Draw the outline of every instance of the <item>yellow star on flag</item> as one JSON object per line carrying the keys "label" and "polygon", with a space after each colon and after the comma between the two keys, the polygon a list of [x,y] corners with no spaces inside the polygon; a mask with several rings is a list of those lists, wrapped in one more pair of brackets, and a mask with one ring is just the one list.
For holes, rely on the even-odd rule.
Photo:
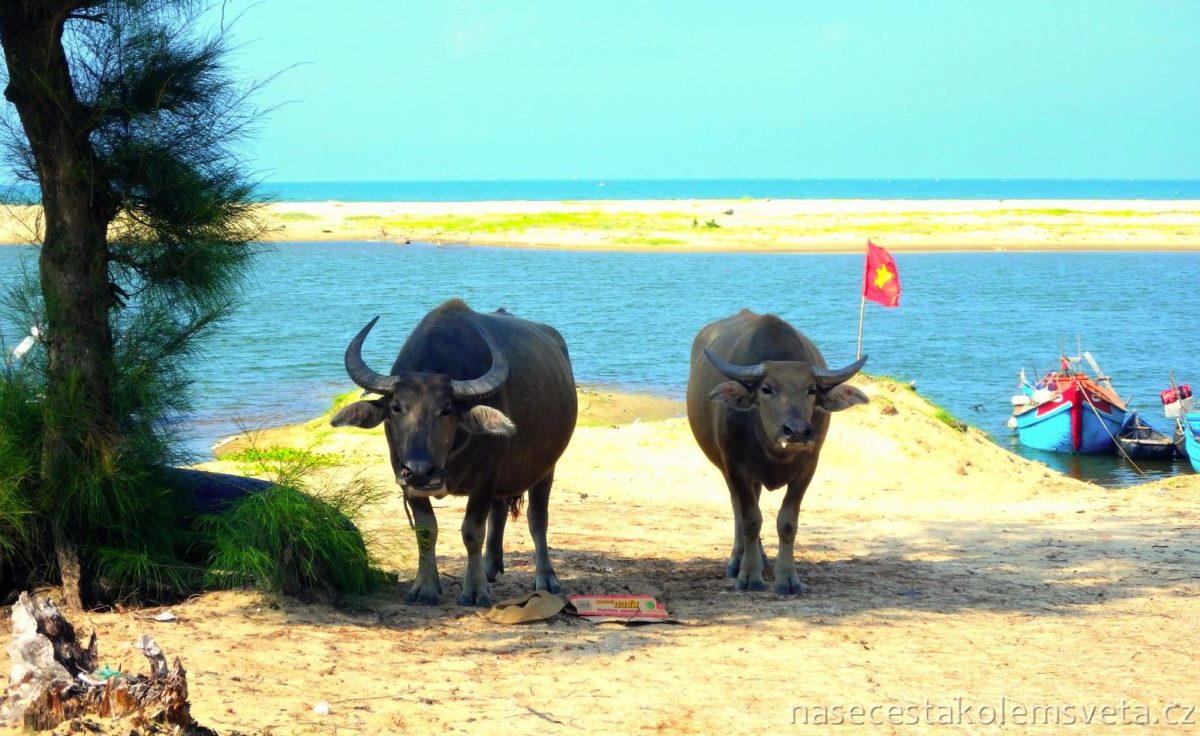
{"label": "yellow star on flag", "polygon": [[884,265],[880,265],[877,269],[874,284],[878,288],[882,288],[895,277],[890,270]]}

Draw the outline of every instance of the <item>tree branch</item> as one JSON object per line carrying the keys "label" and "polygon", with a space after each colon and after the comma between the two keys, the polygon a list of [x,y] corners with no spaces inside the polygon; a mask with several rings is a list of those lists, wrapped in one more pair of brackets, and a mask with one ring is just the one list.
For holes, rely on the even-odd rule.
{"label": "tree branch", "polygon": [[72,12],[66,16],[68,20],[80,20],[98,23],[106,23],[108,20],[108,16],[104,14],[76,13]]}

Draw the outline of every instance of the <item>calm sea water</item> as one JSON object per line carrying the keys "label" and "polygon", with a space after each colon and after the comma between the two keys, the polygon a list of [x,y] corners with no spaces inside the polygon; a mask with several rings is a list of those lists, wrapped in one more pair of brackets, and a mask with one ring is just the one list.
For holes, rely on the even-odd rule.
{"label": "calm sea water", "polygon": [[269,182],[260,187],[264,195],[276,200],[300,202],[325,201],[440,201],[710,199],[767,198],[790,199],[1142,199],[1161,200],[1200,199],[1200,180],[1093,180],[843,179],[821,180],[791,179],[717,180],[611,180],[577,179],[536,181],[337,182]]}
{"label": "calm sea water", "polygon": [[[259,194],[271,200],[290,202],[389,202],[619,200],[666,199],[903,199],[920,200],[943,199],[982,200],[1002,199],[1189,200],[1200,199],[1200,180],[890,179],[664,179],[628,180],[572,179],[566,180],[291,182],[264,182],[259,188]],[[10,184],[0,189],[0,203],[36,201],[37,189],[24,184]]]}
{"label": "calm sea water", "polygon": [[[683,397],[691,339],[702,325],[744,307],[779,314],[813,337],[832,366],[853,362],[864,257],[859,255],[587,253],[364,243],[290,243],[264,256],[243,308],[206,346],[195,368],[197,411],[191,420],[192,449],[205,456],[215,439],[241,430],[306,420],[324,411],[334,395],[352,388],[341,365],[345,344],[373,315],[382,315],[363,352],[374,368],[386,372],[407,334],[425,312],[453,295],[484,311],[503,306],[521,316],[555,325],[566,336],[579,382]],[[901,306],[893,310],[867,304],[864,341],[868,372],[914,382],[920,392],[965,421],[986,431],[1001,445],[1081,477],[1112,485],[1138,482],[1139,476],[1126,463],[1108,458],[1070,458],[1024,450],[1005,426],[1020,368],[1032,374],[1052,368],[1063,340],[1072,353],[1078,336],[1125,396],[1157,426],[1166,429],[1157,392],[1169,385],[1169,370],[1180,380],[1200,385],[1200,366],[1192,285],[1200,271],[1200,253],[994,253],[898,254],[897,263],[903,287]],[[32,252],[18,247],[0,249],[0,278],[9,278]],[[1185,471],[1170,464],[1145,467],[1153,476]]]}

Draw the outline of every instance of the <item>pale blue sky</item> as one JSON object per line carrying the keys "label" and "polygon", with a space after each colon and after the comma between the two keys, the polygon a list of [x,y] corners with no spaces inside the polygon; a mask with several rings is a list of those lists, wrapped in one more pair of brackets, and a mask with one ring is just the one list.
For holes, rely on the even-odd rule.
{"label": "pale blue sky", "polygon": [[615,178],[1200,178],[1200,0],[923,0],[859,2],[656,0],[426,0],[225,0],[225,15],[241,14],[233,33],[240,46],[234,60],[248,77],[282,72],[258,97],[262,104],[286,103],[269,117],[254,148],[254,164],[273,181]]}

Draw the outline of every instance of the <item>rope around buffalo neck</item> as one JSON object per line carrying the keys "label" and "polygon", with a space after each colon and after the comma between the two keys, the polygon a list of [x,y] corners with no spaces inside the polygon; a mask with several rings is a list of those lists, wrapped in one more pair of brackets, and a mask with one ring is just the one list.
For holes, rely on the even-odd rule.
{"label": "rope around buffalo neck", "polygon": [[410,506],[408,493],[402,493],[403,505],[409,525],[411,530],[416,531],[416,527]]}

